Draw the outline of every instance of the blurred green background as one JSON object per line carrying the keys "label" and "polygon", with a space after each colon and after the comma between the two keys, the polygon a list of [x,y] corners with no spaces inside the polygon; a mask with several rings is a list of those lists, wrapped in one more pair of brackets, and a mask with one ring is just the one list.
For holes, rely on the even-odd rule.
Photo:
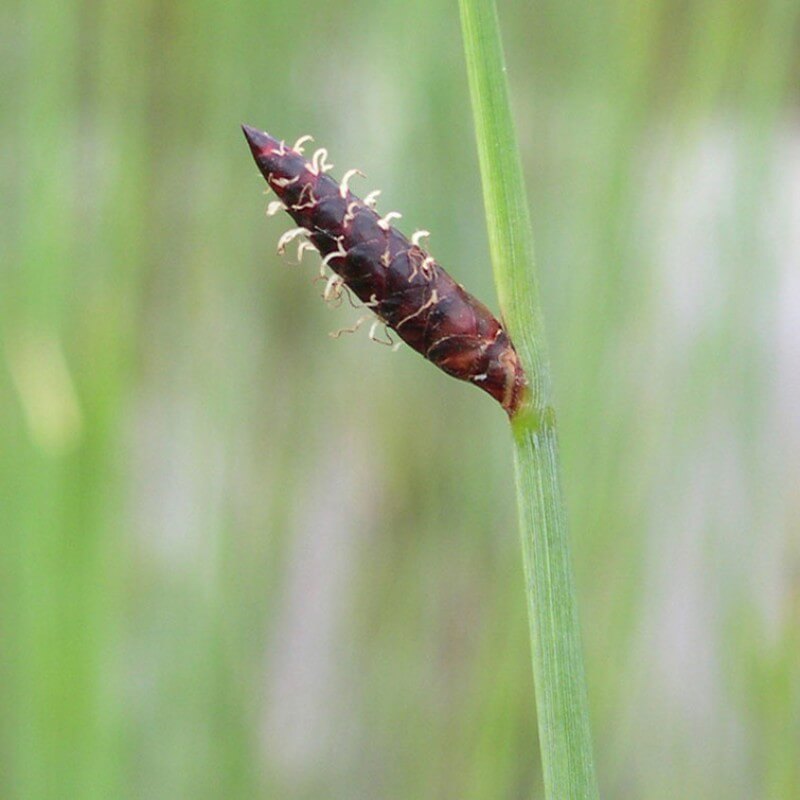
{"label": "blurred green background", "polygon": [[[470,800],[542,796],[507,425],[490,398],[440,374],[407,349],[393,354],[359,334],[332,341],[326,332],[350,324],[360,312],[323,306],[314,256],[295,268],[273,254],[288,219],[264,219],[267,198],[237,124],[245,121],[290,141],[308,132],[330,150],[336,176],[357,165],[370,176],[353,187],[383,189],[381,210],[403,210],[402,230],[430,229],[432,252],[461,281],[495,308],[455,0],[323,3],[12,0],[0,6],[0,184],[4,201],[0,224],[0,793],[3,798],[436,798]],[[798,798],[800,785],[800,8],[796,0],[543,0],[533,3],[500,2],[512,92],[531,199],[554,372],[599,775],[607,798]]]}

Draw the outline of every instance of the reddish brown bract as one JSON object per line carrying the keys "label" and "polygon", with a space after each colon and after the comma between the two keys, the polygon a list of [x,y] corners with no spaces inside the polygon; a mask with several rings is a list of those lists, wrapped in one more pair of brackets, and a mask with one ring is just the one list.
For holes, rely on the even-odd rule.
{"label": "reddish brown bract", "polygon": [[326,175],[325,150],[317,151],[310,163],[299,151],[256,129],[242,126],[259,169],[299,228],[282,239],[283,244],[296,233],[305,235],[348,288],[408,345],[451,376],[476,384],[498,401],[512,416],[521,402],[526,380],[517,354],[501,324],[490,311],[449,276],[415,241],[411,241],[389,224],[392,214],[382,218],[369,205],[351,193],[345,180],[341,184]]}

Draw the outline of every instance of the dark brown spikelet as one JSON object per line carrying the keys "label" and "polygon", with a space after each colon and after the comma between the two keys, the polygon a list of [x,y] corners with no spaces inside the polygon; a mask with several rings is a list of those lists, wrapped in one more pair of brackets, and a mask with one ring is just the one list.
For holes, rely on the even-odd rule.
{"label": "dark brown spikelet", "polygon": [[242,127],[260,171],[279,199],[273,207],[283,207],[299,226],[283,235],[279,243],[280,252],[296,236],[305,236],[322,255],[324,264],[384,323],[409,345],[449,375],[475,384],[500,402],[509,415],[513,415],[521,403],[526,383],[519,357],[500,323],[484,305],[467,292],[418,244],[423,232],[416,233],[410,241],[389,223],[395,213],[380,217],[373,208],[376,192],[362,200],[351,193],[347,182],[356,171],[348,172],[340,184],[327,175],[326,150],[316,150],[310,162],[303,157],[300,141],[293,147],[249,126]]}

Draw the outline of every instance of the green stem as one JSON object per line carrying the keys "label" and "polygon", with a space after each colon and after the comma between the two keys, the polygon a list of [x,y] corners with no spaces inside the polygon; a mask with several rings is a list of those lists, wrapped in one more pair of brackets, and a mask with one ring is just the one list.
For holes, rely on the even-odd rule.
{"label": "green stem", "polygon": [[529,378],[529,391],[523,408],[512,418],[519,516],[529,614],[536,698],[545,793],[549,799],[598,798],[594,766],[575,591],[570,562],[566,520],[561,488],[555,418],[551,402],[552,390],[534,264],[533,235],[510,105],[498,18],[494,0],[459,0],[466,58],[478,148],[493,271],[503,318]]}

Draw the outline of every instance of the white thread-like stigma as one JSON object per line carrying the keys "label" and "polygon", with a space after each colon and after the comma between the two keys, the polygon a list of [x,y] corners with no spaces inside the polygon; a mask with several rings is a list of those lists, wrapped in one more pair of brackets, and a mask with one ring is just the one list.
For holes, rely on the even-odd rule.
{"label": "white thread-like stigma", "polygon": [[279,239],[277,247],[277,251],[279,254],[283,254],[288,244],[292,242],[296,237],[303,235],[309,235],[310,231],[307,229],[302,227],[298,227],[285,232]]}
{"label": "white thread-like stigma", "polygon": [[313,136],[309,135],[304,135],[299,138],[295,143],[292,149],[298,153],[303,155],[304,151],[303,145],[308,142],[313,142],[314,140]]}
{"label": "white thread-like stigma", "polygon": [[422,305],[414,312],[406,317],[395,325],[394,328],[399,332],[399,328],[407,322],[432,306],[438,304],[439,301],[437,289],[433,289],[430,297],[428,301]]}
{"label": "white thread-like stigma", "polygon": [[297,251],[297,259],[298,263],[302,262],[303,256],[305,252],[312,252],[316,250],[313,244],[304,240],[299,243]]}
{"label": "white thread-like stigma", "polygon": [[358,169],[349,169],[344,175],[340,183],[339,191],[342,198],[346,199],[349,189],[349,182],[351,178],[357,175],[362,177],[366,177],[362,171]]}
{"label": "white thread-like stigma", "polygon": [[335,274],[331,275],[326,284],[323,294],[323,299],[327,302],[333,299],[337,299],[340,297],[344,280],[338,275]]}
{"label": "white thread-like stigma", "polygon": [[[370,340],[383,345],[391,347],[393,352],[397,349],[392,338],[388,327],[384,321],[380,319],[375,319],[372,324],[369,331],[369,336]],[[379,338],[376,334],[377,328],[382,325],[383,326],[386,339]]]}
{"label": "white thread-like stigma", "polygon": [[333,165],[327,163],[328,151],[324,148],[320,148],[313,153],[311,164],[307,169],[315,176],[333,169]]}
{"label": "white thread-like stigma", "polygon": [[366,315],[359,318],[354,324],[354,325],[348,328],[339,329],[337,332],[332,332],[328,335],[332,338],[339,338],[342,334],[349,333],[355,333],[361,326],[365,322],[369,319],[371,315]]}
{"label": "white thread-like stigma", "polygon": [[420,267],[420,270],[426,278],[431,279],[433,272],[433,268],[435,261],[432,256],[427,256],[423,261]]}
{"label": "white thread-like stigma", "polygon": [[274,185],[280,188],[284,188],[295,183],[299,180],[299,176],[290,179],[288,178],[273,178],[271,172],[269,178]]}
{"label": "white thread-like stigma", "polygon": [[411,241],[414,246],[420,247],[421,240],[430,236],[430,232],[426,230],[417,230],[411,237]]}
{"label": "white thread-like stigma", "polygon": [[410,283],[416,278],[420,271],[418,260],[418,254],[415,253],[413,258],[411,254],[411,250],[407,251],[409,261],[412,265],[412,269],[411,273],[408,278],[408,282]]}
{"label": "white thread-like stigma", "polygon": [[297,203],[291,206],[292,210],[297,211],[309,208],[315,208],[317,204],[317,199],[315,198],[311,184],[306,184],[302,189]]}
{"label": "white thread-like stigma", "polygon": [[377,204],[377,200],[381,193],[381,190],[378,189],[371,192],[365,197],[363,201],[364,205],[370,208],[374,209]]}
{"label": "white thread-like stigma", "polygon": [[320,276],[325,278],[325,268],[330,266],[331,261],[335,258],[344,258],[347,256],[347,252],[344,248],[342,242],[342,236],[337,239],[338,250],[332,252],[323,257],[320,264]]}
{"label": "white thread-like stigma", "polygon": [[321,265],[323,268],[329,266],[331,261],[335,258],[343,258],[346,256],[346,252],[334,251],[326,255],[322,260]]}
{"label": "white thread-like stigma", "polygon": [[401,213],[392,211],[388,213],[383,217],[378,220],[377,225],[385,231],[389,230],[390,224],[392,219],[398,219],[402,217]]}
{"label": "white thread-like stigma", "polygon": [[347,207],[346,212],[343,218],[342,222],[342,226],[345,227],[355,218],[355,214],[358,209],[360,205],[358,201],[352,201]]}
{"label": "white thread-like stigma", "polygon": [[285,211],[286,207],[281,200],[274,200],[269,203],[267,207],[266,214],[268,217],[272,217],[280,211]]}
{"label": "white thread-like stigma", "polygon": [[380,343],[384,343],[383,341],[378,339],[375,334],[377,329],[381,324],[380,320],[376,319],[371,324],[368,336],[372,341],[375,341]]}

